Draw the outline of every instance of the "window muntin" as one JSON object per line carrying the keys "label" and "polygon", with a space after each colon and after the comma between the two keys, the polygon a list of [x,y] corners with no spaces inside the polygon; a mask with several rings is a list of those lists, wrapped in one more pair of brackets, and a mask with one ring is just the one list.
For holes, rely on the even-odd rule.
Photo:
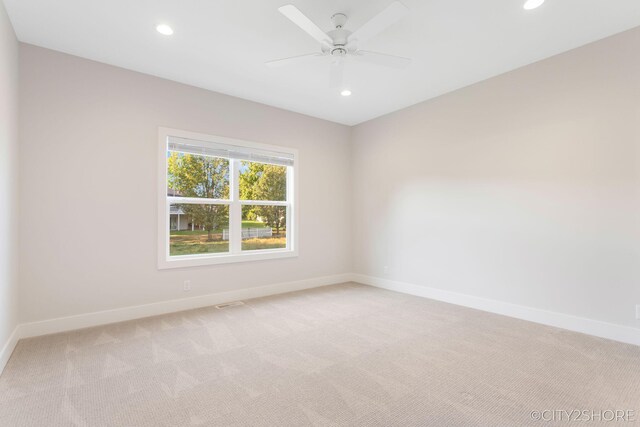
{"label": "window muntin", "polygon": [[161,140],[163,148],[163,172],[161,192],[166,195],[161,202],[161,223],[165,224],[161,238],[160,268],[200,265],[297,255],[294,238],[295,213],[294,194],[294,168],[295,150],[215,137],[161,129]]}

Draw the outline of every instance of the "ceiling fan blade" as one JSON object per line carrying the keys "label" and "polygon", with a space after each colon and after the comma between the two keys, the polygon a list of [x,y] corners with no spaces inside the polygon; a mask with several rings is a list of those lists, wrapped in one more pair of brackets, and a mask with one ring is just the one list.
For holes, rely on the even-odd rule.
{"label": "ceiling fan blade", "polygon": [[305,15],[297,8],[293,5],[289,4],[281,7],[278,10],[295,24],[312,37],[323,45],[332,46],[332,39]]}
{"label": "ceiling fan blade", "polygon": [[273,68],[298,63],[312,58],[326,56],[321,53],[313,53],[291,57],[285,58],[280,59],[266,62],[265,65],[268,67]]}
{"label": "ceiling fan blade", "polygon": [[411,59],[409,58],[386,54],[362,50],[358,50],[353,57],[361,61],[384,66],[395,68],[404,68],[411,64]]}
{"label": "ceiling fan blade", "polygon": [[344,77],[344,58],[337,58],[330,64],[330,88],[341,88],[343,83]]}
{"label": "ceiling fan blade", "polygon": [[357,43],[366,41],[384,30],[401,19],[408,13],[409,9],[399,1],[395,1],[382,11],[349,36],[349,42]]}

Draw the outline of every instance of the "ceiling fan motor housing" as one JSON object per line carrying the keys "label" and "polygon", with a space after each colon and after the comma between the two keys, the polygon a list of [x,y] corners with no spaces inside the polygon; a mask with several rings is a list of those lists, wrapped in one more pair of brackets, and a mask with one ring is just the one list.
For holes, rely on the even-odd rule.
{"label": "ceiling fan motor housing", "polygon": [[333,46],[327,48],[326,51],[332,55],[341,57],[347,55],[348,51],[346,47],[351,32],[343,28],[349,18],[344,13],[336,13],[330,18],[335,28],[335,29],[327,33],[331,38],[333,42]]}
{"label": "ceiling fan motor housing", "polygon": [[344,48],[349,40],[349,36],[351,35],[351,31],[344,30],[344,28],[349,18],[343,13],[334,13],[331,17],[331,21],[336,29],[328,32],[328,34],[332,41],[333,39],[333,45],[334,49],[331,49],[331,55],[346,55],[346,51]]}

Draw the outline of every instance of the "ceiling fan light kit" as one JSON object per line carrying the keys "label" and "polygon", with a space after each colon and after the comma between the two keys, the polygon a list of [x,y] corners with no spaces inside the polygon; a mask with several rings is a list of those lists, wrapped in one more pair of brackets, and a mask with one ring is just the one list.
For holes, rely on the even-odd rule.
{"label": "ceiling fan light kit", "polygon": [[[395,1],[353,33],[345,28],[348,18],[346,14],[336,13],[330,16],[334,29],[326,33],[298,9],[291,4],[278,8],[280,12],[314,39],[321,44],[319,52],[296,56],[267,62],[266,66],[273,67],[295,64],[307,59],[324,58],[330,58],[330,88],[339,88],[343,86],[343,72],[345,61],[353,59],[362,62],[396,68],[405,68],[412,61],[408,58],[363,50],[359,49],[360,44],[365,42],[401,19],[408,13],[408,9],[400,1]],[[352,92],[345,89],[340,93],[344,96],[349,96]]]}

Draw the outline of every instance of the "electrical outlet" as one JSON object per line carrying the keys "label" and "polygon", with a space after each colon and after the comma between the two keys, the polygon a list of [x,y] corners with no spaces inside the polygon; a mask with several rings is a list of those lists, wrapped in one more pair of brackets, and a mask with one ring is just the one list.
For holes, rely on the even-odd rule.
{"label": "electrical outlet", "polygon": [[637,304],[636,307],[636,319],[640,320],[640,304]]}
{"label": "electrical outlet", "polygon": [[388,266],[384,266],[383,268],[383,272],[386,276],[389,272],[389,268]]}
{"label": "electrical outlet", "polygon": [[187,292],[191,290],[191,281],[189,280],[185,280],[183,285],[183,289],[186,293]]}

